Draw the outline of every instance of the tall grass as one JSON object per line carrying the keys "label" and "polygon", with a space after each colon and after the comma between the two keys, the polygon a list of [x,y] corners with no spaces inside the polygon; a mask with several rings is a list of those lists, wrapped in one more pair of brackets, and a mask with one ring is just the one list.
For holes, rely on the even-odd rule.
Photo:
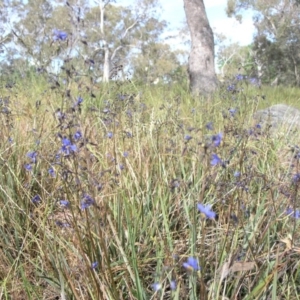
{"label": "tall grass", "polygon": [[[135,86],[133,82],[83,87],[73,81],[66,85],[62,82],[45,81],[42,76],[17,81],[13,87],[1,87],[0,206],[1,255],[0,264],[1,284],[0,291],[1,299],[300,299],[299,249],[299,149],[295,146],[299,141],[283,136],[274,136],[258,127],[251,115],[259,108],[283,102],[296,106],[300,95],[299,90],[288,88],[257,88],[241,84],[243,91],[234,93],[222,90],[209,101],[194,99],[180,86]],[[197,208],[200,203],[208,210],[201,213]],[[213,155],[217,155],[220,161],[212,161]]]}

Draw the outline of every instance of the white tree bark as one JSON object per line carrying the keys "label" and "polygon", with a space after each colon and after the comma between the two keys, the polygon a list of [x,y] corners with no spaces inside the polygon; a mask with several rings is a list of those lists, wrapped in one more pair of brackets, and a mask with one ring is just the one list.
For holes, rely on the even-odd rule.
{"label": "white tree bark", "polygon": [[217,79],[215,71],[214,56],[214,36],[207,17],[203,0],[184,0],[184,7],[191,38],[191,48],[188,66],[188,70],[190,82],[190,88],[193,94],[209,94],[216,90],[217,86]]}
{"label": "white tree bark", "polygon": [[[109,4],[110,0],[99,0],[100,18],[100,30],[102,42],[103,45],[102,48],[104,51],[103,73],[102,80],[104,82],[109,82],[110,78],[111,70],[111,63],[114,58],[119,50],[123,47],[122,46],[118,46],[112,53],[110,56],[110,50],[108,46],[107,42],[105,38],[104,17],[105,9],[108,4]],[[135,20],[131,25],[126,28],[125,28],[123,36],[122,34],[122,39],[126,38],[127,34],[129,33],[132,28],[138,24],[138,20]]]}

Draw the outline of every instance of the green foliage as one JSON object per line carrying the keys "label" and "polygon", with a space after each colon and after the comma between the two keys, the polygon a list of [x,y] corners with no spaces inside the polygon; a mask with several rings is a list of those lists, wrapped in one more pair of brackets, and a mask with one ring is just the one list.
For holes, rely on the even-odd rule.
{"label": "green foliage", "polygon": [[239,14],[242,10],[249,9],[254,10],[254,24],[256,28],[256,34],[252,48],[252,60],[256,66],[256,74],[264,83],[274,85],[281,84],[293,86],[300,86],[299,70],[300,64],[300,59],[298,54],[300,33],[298,23],[300,12],[299,6],[293,1],[286,0],[258,1],[241,0],[231,1],[228,2],[227,12],[229,16],[235,16],[240,18]]}
{"label": "green foliage", "polygon": [[255,65],[253,46],[251,45],[245,46],[241,46],[235,42],[234,44],[224,45],[221,44],[218,50],[217,57],[217,61],[220,72],[220,78],[228,77],[232,77],[237,74],[237,70],[247,76],[251,77],[256,75],[256,63]]}

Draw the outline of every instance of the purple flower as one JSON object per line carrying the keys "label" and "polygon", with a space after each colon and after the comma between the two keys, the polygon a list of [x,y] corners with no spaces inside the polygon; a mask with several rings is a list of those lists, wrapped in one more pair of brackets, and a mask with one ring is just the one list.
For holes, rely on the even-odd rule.
{"label": "purple flower", "polygon": [[55,171],[53,167],[50,167],[48,170],[48,172],[51,177],[55,177]]}
{"label": "purple flower", "polygon": [[222,160],[219,158],[217,154],[212,154],[211,159],[211,165],[214,166],[219,165],[217,164],[222,164]]}
{"label": "purple flower", "polygon": [[116,95],[118,96],[118,99],[122,101],[126,99],[126,96],[121,94]]}
{"label": "purple flower", "polygon": [[32,165],[30,164],[25,164],[24,166],[27,171],[32,171]]}
{"label": "purple flower", "polygon": [[32,163],[36,163],[37,159],[37,152],[35,151],[31,151],[33,152],[29,152],[27,153],[27,157],[29,157],[30,158]]}
{"label": "purple flower", "polygon": [[189,135],[185,135],[184,140],[187,141],[191,140],[192,138],[193,137]]}
{"label": "purple flower", "polygon": [[98,266],[99,265],[97,261],[96,261],[92,263],[91,266],[92,269],[96,269]]}
{"label": "purple flower", "polygon": [[76,141],[78,141],[82,136],[82,135],[81,131],[78,130],[74,135],[75,142]]}
{"label": "purple flower", "polygon": [[112,132],[108,132],[107,135],[107,136],[110,140],[113,136],[113,133]]}
{"label": "purple flower", "polygon": [[235,171],[234,173],[234,177],[239,177],[241,173],[239,171]]}
{"label": "purple flower", "polygon": [[153,286],[152,287],[155,292],[159,291],[162,287],[161,283],[155,283],[151,285]]}
{"label": "purple flower", "polygon": [[127,158],[129,156],[129,152],[128,151],[124,151],[123,153],[123,157]]}
{"label": "purple flower", "polygon": [[218,147],[220,144],[222,140],[222,133],[218,133],[218,134],[212,136],[212,140],[214,144],[215,147]]}
{"label": "purple flower", "polygon": [[59,121],[61,121],[65,118],[65,114],[61,112],[61,111],[59,108],[57,111],[56,109],[55,115]]}
{"label": "purple flower", "polygon": [[81,201],[81,210],[84,210],[89,207],[95,203],[94,199],[90,196],[86,194],[85,194],[82,200]]}
{"label": "purple flower", "polygon": [[258,79],[253,77],[254,78],[250,78],[249,81],[252,85],[258,86],[259,84],[259,80]]}
{"label": "purple flower", "polygon": [[209,130],[213,130],[213,122],[210,122],[206,124],[206,128]]}
{"label": "purple flower", "polygon": [[171,290],[176,290],[177,285],[175,280],[173,280],[170,282],[170,286]]}
{"label": "purple flower", "polygon": [[204,205],[200,203],[198,203],[197,206],[198,210],[206,216],[206,218],[211,219],[215,219],[216,215],[216,213],[215,212],[211,210],[211,205]]}
{"label": "purple flower", "polygon": [[227,91],[232,92],[234,92],[236,89],[235,85],[233,83],[232,85],[230,85],[227,87]]}
{"label": "purple flower", "polygon": [[300,217],[300,211],[298,210],[294,210],[296,211],[292,210],[294,209],[288,208],[286,212],[287,214],[288,215],[289,215],[297,219],[299,219]]}
{"label": "purple flower", "polygon": [[35,204],[39,204],[37,203],[41,202],[41,199],[39,195],[35,195],[32,199],[31,201]]}
{"label": "purple flower", "polygon": [[59,41],[59,40],[63,41],[67,39],[68,35],[66,32],[56,29],[54,29],[53,32],[54,35],[53,38],[54,41]]}
{"label": "purple flower", "polygon": [[300,173],[298,173],[294,175],[292,179],[294,183],[296,183],[300,181]]}
{"label": "purple flower", "polygon": [[68,208],[70,206],[70,202],[67,200],[60,200],[59,202],[61,206],[64,206],[62,207]]}
{"label": "purple flower", "polygon": [[236,80],[239,81],[243,80],[244,78],[245,77],[241,74],[237,74],[239,75],[236,75]]}
{"label": "purple flower", "polygon": [[189,257],[186,262],[183,263],[183,267],[189,270],[193,270],[197,271],[200,270],[200,267],[199,267],[197,259],[193,257]]}
{"label": "purple flower", "polygon": [[68,138],[64,138],[63,137],[62,142],[61,152],[63,152],[65,156],[69,156],[70,154],[75,152],[77,151],[77,147],[76,145],[71,143],[71,142]]}
{"label": "purple flower", "polygon": [[77,100],[75,105],[77,106],[81,104],[83,102],[83,98],[80,96],[76,98],[78,99],[75,100]]}
{"label": "purple flower", "polygon": [[236,113],[237,109],[233,108],[232,108],[228,110],[230,111],[229,112],[232,117],[234,117]]}

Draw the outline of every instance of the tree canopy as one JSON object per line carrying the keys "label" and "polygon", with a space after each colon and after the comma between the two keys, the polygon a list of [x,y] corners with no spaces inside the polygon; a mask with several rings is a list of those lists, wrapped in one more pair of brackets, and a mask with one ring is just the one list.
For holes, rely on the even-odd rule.
{"label": "tree canopy", "polygon": [[277,84],[300,85],[300,78],[299,74],[300,62],[300,56],[298,50],[300,46],[300,30],[299,26],[300,8],[295,1],[285,0],[228,0],[227,15],[236,17],[238,20],[242,20],[241,11],[251,9],[254,13],[254,23],[256,30],[252,47],[252,59],[256,66],[256,74],[264,83],[271,84]]}
{"label": "tree canopy", "polygon": [[[0,67],[3,73],[11,73],[15,69],[21,70],[31,65],[37,68],[57,73],[67,68],[72,59],[72,66],[76,68],[78,72],[87,69],[92,70],[99,80],[106,81],[118,74],[122,77],[126,72],[130,72],[131,76],[140,78],[144,77],[150,81],[158,77],[168,81],[175,74],[181,64],[179,58],[181,51],[175,51],[161,38],[162,34],[167,28],[168,23],[159,17],[158,10],[159,4],[157,0],[137,0],[133,6],[124,6],[118,5],[117,1],[101,0],[94,1],[80,0],[59,1],[39,0],[26,1],[20,0],[12,1],[3,1],[0,12],[3,21],[0,27],[0,36],[2,56],[0,58]],[[64,38],[60,38],[59,34],[65,34]]]}

